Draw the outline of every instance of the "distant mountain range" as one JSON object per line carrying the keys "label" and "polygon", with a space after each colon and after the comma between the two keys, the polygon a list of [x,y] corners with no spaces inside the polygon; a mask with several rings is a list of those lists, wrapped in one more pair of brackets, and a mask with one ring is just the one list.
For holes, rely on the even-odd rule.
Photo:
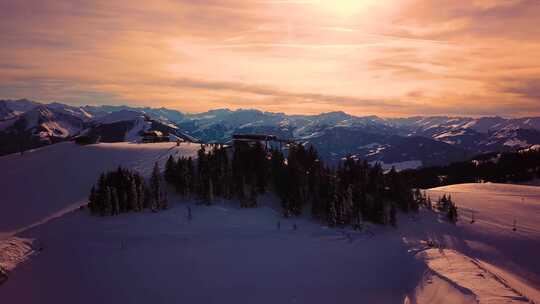
{"label": "distant mountain range", "polygon": [[517,118],[487,117],[474,118],[437,116],[432,117],[384,118],[373,116],[355,116],[342,112],[333,112],[316,115],[291,115],[250,110],[239,110],[219,109],[197,114],[189,114],[165,108],[139,108],[124,106],[86,106],[78,107],[57,103],[45,104],[24,99],[20,100],[0,100],[0,155],[71,139],[77,136],[86,134],[99,135],[103,141],[139,141],[143,131],[157,130],[186,140],[213,143],[225,143],[230,141],[233,134],[247,133],[270,134],[316,146],[323,159],[334,163],[347,155],[383,163],[385,167],[395,166],[400,169],[422,166],[440,165],[467,159],[475,155],[489,152],[512,151],[527,148],[540,142],[540,117]]}

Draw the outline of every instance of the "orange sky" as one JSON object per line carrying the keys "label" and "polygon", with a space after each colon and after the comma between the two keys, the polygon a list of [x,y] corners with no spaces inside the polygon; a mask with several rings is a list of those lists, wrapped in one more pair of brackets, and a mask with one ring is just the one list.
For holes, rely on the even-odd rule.
{"label": "orange sky", "polygon": [[2,0],[0,7],[0,98],[27,98],[43,101],[59,101],[74,104],[118,104],[162,106],[190,112],[197,112],[215,108],[253,108],[291,113],[315,113],[340,110],[359,115],[401,116],[434,114],[527,116],[540,114],[540,0],[267,0],[235,1],[222,0],[84,1],[43,0],[39,1]]}

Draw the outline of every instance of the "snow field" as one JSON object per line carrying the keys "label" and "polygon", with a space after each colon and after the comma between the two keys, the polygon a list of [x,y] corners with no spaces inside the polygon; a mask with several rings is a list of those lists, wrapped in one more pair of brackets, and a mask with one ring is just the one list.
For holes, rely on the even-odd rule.
{"label": "snow field", "polygon": [[[164,212],[155,213],[147,212],[126,214],[107,218],[89,216],[87,211],[77,211],[25,232],[24,236],[38,238],[47,248],[28,263],[23,263],[0,289],[0,298],[19,303],[71,303],[115,303],[119,302],[140,303],[169,303],[174,302],[197,303],[341,303],[354,299],[369,303],[400,303],[415,287],[427,267],[407,251],[399,236],[388,229],[375,229],[381,237],[375,237],[371,234],[337,230],[322,227],[308,219],[282,219],[272,208],[265,206],[255,209],[239,209],[236,204],[224,203],[208,207],[181,200],[173,195],[170,199],[172,208]],[[193,219],[187,220],[186,205],[192,207]],[[292,230],[293,223],[297,224],[298,230]],[[277,229],[277,221],[281,221],[281,229]]]}
{"label": "snow field", "polygon": [[[444,194],[452,194],[452,200],[458,205],[459,220],[457,225],[453,230],[437,232],[439,239],[446,249],[452,249],[470,258],[490,272],[506,282],[520,294],[524,295],[535,303],[540,303],[540,264],[537,259],[540,248],[540,187],[519,185],[487,183],[485,184],[464,184],[435,188],[427,191],[433,201]],[[516,231],[512,229],[516,220]],[[471,223],[473,211],[475,220]]]}
{"label": "snow field", "polygon": [[87,202],[87,198],[91,185],[95,183],[100,173],[114,169],[121,165],[136,170],[145,175],[149,175],[155,161],[159,161],[162,168],[168,156],[179,154],[191,156],[195,156],[199,145],[184,143],[177,147],[175,143],[140,144],[128,143],[103,143],[95,145],[81,146],[68,141],[27,152],[22,156],[15,154],[0,157],[0,187],[2,191],[0,203],[0,239],[4,238],[33,224],[42,222],[46,218],[77,208]]}
{"label": "snow field", "polygon": [[[240,209],[237,202],[216,201],[214,206],[200,206],[169,191],[171,208],[162,212],[128,213],[113,217],[95,217],[77,208],[86,201],[89,189],[100,173],[121,165],[148,175],[155,161],[163,165],[169,155],[195,155],[199,145],[170,143],[148,144],[121,143],[80,146],[70,143],[60,143],[20,155],[0,157],[2,195],[0,219],[0,231],[5,237],[0,242],[0,266],[10,270],[9,278],[0,288],[0,300],[7,303],[249,303],[339,303],[355,301],[365,303],[498,303],[521,303],[530,300],[540,303],[538,251],[540,242],[540,187],[487,184],[465,184],[427,190],[433,201],[444,193],[450,194],[459,207],[460,219],[457,225],[448,224],[442,215],[424,209],[417,215],[399,215],[398,229],[369,225],[362,232],[325,227],[305,216],[297,219],[282,219],[279,213],[279,201],[271,195],[261,196],[259,209]],[[192,207],[193,219],[187,220],[187,206]],[[475,224],[470,223],[471,211],[475,211]],[[512,230],[514,218],[518,222],[516,231]]]}

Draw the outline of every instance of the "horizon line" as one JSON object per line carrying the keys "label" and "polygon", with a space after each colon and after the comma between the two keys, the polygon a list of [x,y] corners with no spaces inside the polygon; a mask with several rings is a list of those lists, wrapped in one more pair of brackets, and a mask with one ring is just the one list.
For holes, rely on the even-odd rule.
{"label": "horizon line", "polygon": [[210,108],[205,111],[197,112],[182,110],[178,108],[173,108],[162,106],[158,107],[154,107],[147,105],[136,105],[127,103],[115,105],[116,104],[77,104],[72,102],[52,100],[47,101],[35,100],[24,97],[22,98],[0,98],[0,101],[28,101],[46,105],[48,105],[56,103],[76,107],[125,107],[137,109],[163,109],[176,111],[185,115],[196,115],[219,110],[227,110],[232,112],[241,111],[257,111],[262,113],[277,114],[282,114],[288,116],[316,116],[334,113],[342,113],[352,117],[360,118],[375,117],[385,119],[403,119],[419,117],[424,118],[433,118],[437,117],[454,118],[491,118],[514,119],[540,118],[540,115],[536,116],[507,116],[496,114],[481,114],[477,115],[457,114],[441,114],[443,113],[429,115],[415,114],[398,116],[374,114],[358,115],[349,113],[343,110],[338,110],[323,112],[318,112],[314,114],[302,113],[293,113],[269,111],[257,108],[227,107]]}

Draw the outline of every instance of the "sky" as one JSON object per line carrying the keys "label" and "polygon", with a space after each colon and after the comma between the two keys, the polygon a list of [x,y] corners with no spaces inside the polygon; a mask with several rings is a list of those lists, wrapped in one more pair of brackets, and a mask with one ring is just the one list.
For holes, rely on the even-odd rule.
{"label": "sky", "polygon": [[187,112],[200,112],[217,108],[253,108],[277,112],[312,114],[331,111],[343,111],[357,115],[402,116],[439,114],[477,116],[483,115],[528,116],[540,115],[540,0],[236,0],[155,0],[151,1],[123,0],[108,1],[56,0],[1,0],[0,5],[0,98],[26,98],[45,102],[58,101],[76,105],[91,104],[118,104],[172,108]]}

